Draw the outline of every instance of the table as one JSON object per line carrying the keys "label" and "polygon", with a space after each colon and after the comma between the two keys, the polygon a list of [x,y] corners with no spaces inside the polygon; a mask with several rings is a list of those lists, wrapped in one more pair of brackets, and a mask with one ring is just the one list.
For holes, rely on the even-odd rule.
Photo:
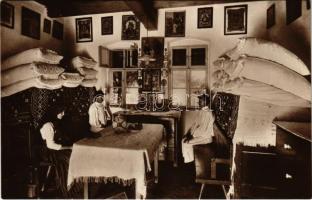
{"label": "table", "polygon": [[145,198],[146,192],[145,175],[147,171],[151,171],[150,163],[154,160],[155,169],[154,170],[156,178],[158,175],[158,148],[163,136],[163,126],[156,124],[144,124],[142,130],[128,131],[121,133],[115,133],[112,127],[106,128],[100,132],[101,137],[97,138],[86,138],[81,140],[74,144],[69,164],[68,177],[67,184],[69,188],[76,181],[82,181],[85,183],[84,192],[84,198],[88,198],[88,182],[103,182],[112,181],[122,183],[125,185],[129,185],[135,181],[136,198]]}
{"label": "table", "polygon": [[145,123],[156,123],[161,124],[163,120],[164,121],[168,121],[173,125],[171,129],[174,135],[174,161],[173,163],[174,167],[178,167],[178,157],[179,153],[178,142],[178,124],[181,116],[181,112],[180,111],[176,111],[156,112],[152,112],[136,110],[137,111],[119,111],[115,113],[114,112],[114,116],[119,115],[125,116],[126,120],[130,122],[139,122],[144,124]]}

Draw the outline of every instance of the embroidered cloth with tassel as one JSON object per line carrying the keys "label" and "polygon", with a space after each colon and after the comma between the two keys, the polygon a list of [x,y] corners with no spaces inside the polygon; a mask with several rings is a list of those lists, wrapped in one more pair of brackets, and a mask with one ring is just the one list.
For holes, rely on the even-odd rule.
{"label": "embroidered cloth with tassel", "polygon": [[97,138],[86,138],[79,141],[73,145],[69,166],[67,185],[68,185],[68,190],[74,182],[80,182],[86,180],[94,182],[117,182],[127,186],[135,181],[136,192],[136,196],[146,198],[146,172],[151,170],[150,162],[152,161],[157,150],[163,138],[163,126],[156,124],[144,124],[142,130],[134,130],[121,133],[116,133],[112,127],[106,128],[100,132],[101,137]]}

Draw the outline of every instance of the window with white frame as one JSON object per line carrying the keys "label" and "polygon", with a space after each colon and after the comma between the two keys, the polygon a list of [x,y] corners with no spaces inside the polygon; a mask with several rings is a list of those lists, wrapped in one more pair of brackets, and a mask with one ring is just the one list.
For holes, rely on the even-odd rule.
{"label": "window with white frame", "polygon": [[171,48],[171,90],[170,92],[173,104],[190,108],[191,107],[198,107],[198,95],[200,95],[206,91],[207,87],[208,59],[208,45],[199,45],[197,46],[191,46],[175,47]]}
{"label": "window with white frame", "polygon": [[110,65],[112,69],[111,72],[112,89],[111,98],[111,105],[123,106],[127,104],[136,104],[138,101],[139,88],[138,79],[138,70],[137,65],[138,53],[136,49],[123,49],[119,50],[110,50]]}

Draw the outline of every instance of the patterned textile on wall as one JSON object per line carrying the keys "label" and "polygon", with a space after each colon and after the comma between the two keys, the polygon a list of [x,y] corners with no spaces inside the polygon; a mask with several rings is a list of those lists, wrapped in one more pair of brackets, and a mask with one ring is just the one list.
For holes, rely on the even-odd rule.
{"label": "patterned textile on wall", "polygon": [[65,93],[64,94],[64,98],[65,104],[68,109],[68,111],[72,116],[79,117],[84,117],[88,116],[88,112],[90,104],[90,99],[89,92],[90,88],[82,87],[78,86],[80,87],[72,88],[64,88]]}
{"label": "patterned textile on wall", "polygon": [[233,139],[236,128],[238,112],[239,104],[239,96],[231,94],[223,93],[217,93],[217,94],[213,100],[212,105],[212,109],[214,110],[215,114],[215,120],[220,129],[225,133],[227,137]]}
{"label": "patterned textile on wall", "polygon": [[42,89],[34,88],[31,95],[31,113],[33,117],[33,125],[35,129],[38,129],[40,125],[41,126],[43,118],[48,110],[50,104],[49,103],[49,98],[51,91],[46,89]]}

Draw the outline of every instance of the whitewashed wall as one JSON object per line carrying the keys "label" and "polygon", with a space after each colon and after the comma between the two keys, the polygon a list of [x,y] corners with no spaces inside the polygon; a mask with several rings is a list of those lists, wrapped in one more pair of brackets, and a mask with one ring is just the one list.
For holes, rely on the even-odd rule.
{"label": "whitewashed wall", "polygon": [[[14,6],[15,17],[14,18],[14,29],[9,28],[1,25],[1,59],[5,59],[7,57],[28,49],[38,47],[45,47],[56,51],[61,54],[64,53],[62,48],[63,44],[63,40],[59,40],[52,37],[52,26],[51,28],[51,32],[50,34],[43,32],[43,26],[44,18],[50,19],[53,25],[53,19],[47,17],[47,9],[42,5],[34,1],[8,1],[8,3]],[[41,17],[40,34],[40,40],[35,39],[25,36],[21,34],[21,14],[22,6],[32,10],[39,13]],[[57,21],[63,23],[63,19],[58,17]]]}
{"label": "whitewashed wall", "polygon": [[[258,1],[260,2],[228,4],[222,4],[202,6],[183,7],[166,9],[160,9],[158,19],[158,30],[154,31],[149,31],[147,36],[164,37],[165,21],[165,11],[186,11],[186,23],[185,38],[195,38],[209,41],[210,46],[209,49],[209,66],[211,66],[213,61],[226,50],[235,46],[238,38],[248,36],[263,37],[266,32],[266,10],[268,6],[268,1]],[[67,55],[72,57],[78,55],[84,55],[89,56],[99,62],[99,55],[98,50],[99,46],[106,46],[110,44],[121,40],[121,26],[122,15],[132,14],[132,12],[120,12],[116,13],[91,15],[77,16],[64,18],[65,28],[65,36],[64,45],[67,49]],[[224,6],[240,5],[243,4],[248,4],[248,27],[247,34],[237,35],[224,35]],[[75,19],[82,17],[92,17],[93,25],[93,42],[76,43],[76,34]],[[200,7],[213,7],[213,28],[197,29],[197,9]],[[101,17],[105,16],[113,16],[114,25],[113,26],[113,35],[101,35]],[[180,37],[176,38],[170,37],[171,38],[165,37],[165,46],[169,42],[178,39],[184,39]],[[146,37],[147,32],[143,25],[141,23],[141,37]],[[108,70],[99,70],[103,75],[99,77],[103,82],[104,85],[106,76],[104,75]],[[141,40],[133,41],[133,42],[137,42],[140,47],[141,44]]]}

